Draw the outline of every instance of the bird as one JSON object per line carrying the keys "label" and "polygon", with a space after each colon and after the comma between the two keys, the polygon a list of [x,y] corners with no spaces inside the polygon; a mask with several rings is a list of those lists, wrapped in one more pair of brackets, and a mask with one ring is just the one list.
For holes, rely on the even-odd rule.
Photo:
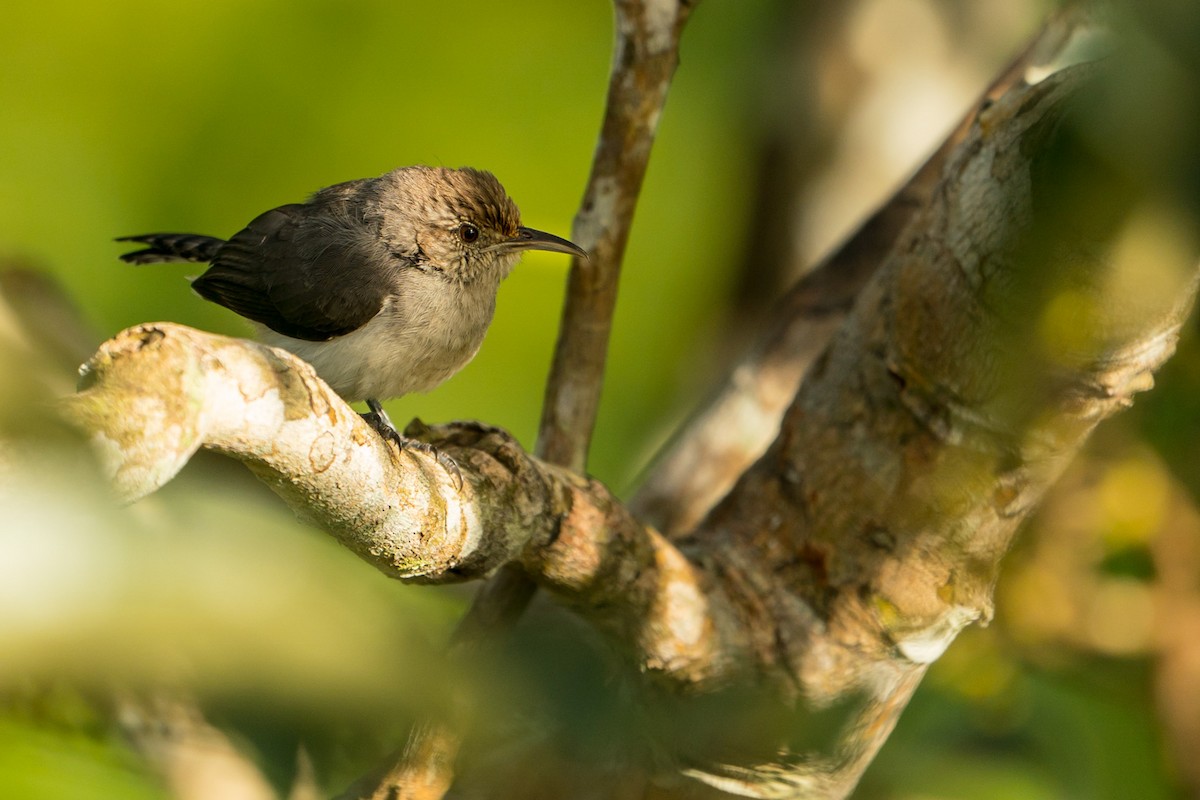
{"label": "bird", "polygon": [[384,439],[433,454],[462,486],[457,464],[431,446],[402,437],[384,411],[382,401],[435,388],[464,367],[475,356],[493,318],[499,286],[526,250],[545,250],[587,258],[587,251],[565,238],[523,226],[517,206],[492,173],[471,168],[407,166],[373,177],[339,183],[316,191],[306,202],[283,205],[260,214],[228,240],[200,234],[158,233],[119,237],[116,241],[142,244],[145,248],[120,255],[122,261],[137,265],[184,261],[210,264],[191,284],[193,291],[249,320],[264,343],[287,350],[311,364],[319,377],[347,402],[365,401],[370,412],[362,416]]}

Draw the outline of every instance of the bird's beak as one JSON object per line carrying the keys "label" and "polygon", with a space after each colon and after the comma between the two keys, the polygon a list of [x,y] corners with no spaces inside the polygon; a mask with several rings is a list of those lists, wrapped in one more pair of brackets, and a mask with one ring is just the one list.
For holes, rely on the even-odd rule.
{"label": "bird's beak", "polygon": [[525,227],[520,227],[516,236],[494,246],[495,248],[511,251],[538,250],[558,252],[577,255],[586,259],[588,255],[584,249],[568,240],[549,233]]}

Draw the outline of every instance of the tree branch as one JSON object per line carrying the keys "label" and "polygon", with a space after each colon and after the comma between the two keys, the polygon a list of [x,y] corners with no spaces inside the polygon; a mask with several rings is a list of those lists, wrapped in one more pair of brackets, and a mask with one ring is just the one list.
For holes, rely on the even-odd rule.
{"label": "tree branch", "polygon": [[[117,701],[117,716],[123,733],[150,764],[155,767],[172,796],[178,800],[211,800],[218,797],[242,800],[276,800],[277,796],[266,778],[250,759],[243,755],[226,735],[206,721],[194,703],[176,697],[160,696],[144,699],[120,694]],[[298,783],[293,797],[302,797],[305,788]]]}
{"label": "tree branch", "polygon": [[[1067,70],[1036,86],[1016,88],[985,111],[947,163],[942,184],[864,293],[784,416],[780,436],[682,547],[721,583],[756,636],[754,662],[770,667],[782,688],[810,711],[852,703],[846,726],[815,757],[798,755],[691,772],[715,785],[763,798],[791,790],[815,797],[842,797],[852,789],[919,679],[965,625],[991,618],[991,594],[1001,558],[1020,524],[1098,423],[1153,385],[1152,374],[1171,354],[1198,285],[1195,243],[1154,228],[1155,208],[1142,205],[1162,187],[1138,183],[1123,171],[1128,151],[1098,156],[1080,138],[1099,106],[1078,97],[1105,87],[1087,67]],[[1159,261],[1146,263],[1147,248]]]}
{"label": "tree branch", "polygon": [[604,120],[594,159],[592,173],[573,229],[574,240],[589,252],[589,260],[573,259],[559,335],[547,388],[538,442],[539,456],[580,473],[585,471],[588,447],[598,408],[621,266],[637,200],[671,79],[678,64],[680,36],[696,0],[615,0],[616,42]]}
{"label": "tree branch", "polygon": [[[385,443],[297,357],[265,345],[209,334],[170,323],[137,325],[113,338],[85,365],[81,392],[62,401],[64,413],[90,435],[123,499],[139,498],[165,484],[201,446],[240,460],[301,515],[386,574],[410,582],[439,583],[481,578],[512,561],[620,640],[637,641],[644,660],[688,683],[718,676],[736,650],[736,628],[721,610],[726,604],[667,540],[635,520],[603,485],[527,455],[505,431],[472,423],[409,427],[405,434],[433,441],[458,462],[464,481],[461,491],[431,456]],[[664,622],[646,630],[649,618]]]}
{"label": "tree branch", "polygon": [[1049,64],[1060,55],[1073,36],[1089,19],[1080,5],[1070,5],[1050,17],[1039,32],[985,90],[946,139],[910,179],[841,245],[798,281],[779,302],[757,340],[710,399],[673,438],[632,501],[633,511],[672,538],[691,531],[752,463],[761,456],[778,432],[780,421],[806,373],[848,315],[859,293],[880,267],[916,213],[925,208],[940,183],[946,161],[970,131],[980,111],[1023,82],[1029,70]]}

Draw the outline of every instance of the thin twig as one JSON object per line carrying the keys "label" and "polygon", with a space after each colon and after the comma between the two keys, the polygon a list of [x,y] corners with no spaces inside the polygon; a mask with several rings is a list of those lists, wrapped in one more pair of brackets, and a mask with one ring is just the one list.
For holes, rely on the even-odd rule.
{"label": "thin twig", "polygon": [[678,62],[678,41],[694,3],[675,0],[647,2],[615,1],[617,39],[605,117],[589,183],[572,231],[577,242],[590,253],[590,260],[574,259],[570,273],[559,337],[545,397],[537,453],[545,460],[583,472],[596,418],[621,265],[636,204],[669,85]]}

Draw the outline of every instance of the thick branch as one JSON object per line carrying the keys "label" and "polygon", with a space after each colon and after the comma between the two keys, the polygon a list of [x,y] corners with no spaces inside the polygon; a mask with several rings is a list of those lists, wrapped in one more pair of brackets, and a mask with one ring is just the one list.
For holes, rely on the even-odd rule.
{"label": "thick branch", "polygon": [[140,498],[168,481],[201,446],[241,460],[294,509],[383,572],[407,581],[444,582],[483,577],[506,563],[517,561],[539,582],[622,641],[636,642],[640,660],[685,684],[714,679],[736,662],[736,632],[720,593],[713,593],[701,574],[656,532],[639,524],[603,486],[527,455],[505,432],[471,423],[409,430],[407,434],[435,439],[439,448],[456,459],[465,482],[460,491],[434,458],[408,449],[401,454],[381,439],[302,362],[285,352],[251,342],[208,334],[170,323],[138,325],[107,342],[86,366],[81,392],[63,401],[66,414],[91,435],[124,499]]}
{"label": "thick branch", "polygon": [[559,516],[569,507],[569,476],[546,465],[512,461],[515,444],[500,432],[473,428],[463,434],[485,445],[485,450],[445,448],[458,458],[466,481],[460,493],[449,475],[430,456],[410,449],[398,454],[319,379],[308,365],[286,352],[254,343],[208,334],[170,323],[137,325],[113,338],[85,365],[80,393],[65,401],[67,412],[91,433],[123,499],[132,500],[158,489],[202,446],[241,460],[298,512],[384,572],[402,579],[452,580],[479,577],[516,557],[531,539],[550,536]]}
{"label": "thick branch", "polygon": [[1076,96],[1097,86],[1090,68],[1073,68],[1036,86],[1017,88],[985,111],[947,164],[941,187],[862,296],[783,418],[781,435],[684,546],[712,572],[749,621],[758,663],[771,666],[809,709],[856,700],[861,709],[822,757],[717,769],[704,779],[756,796],[775,796],[781,785],[822,797],[841,797],[853,787],[923,672],[967,623],[990,618],[992,586],[1015,530],[1095,427],[1153,384],[1152,372],[1169,357],[1196,290],[1196,251],[1188,236],[1173,239],[1152,221],[1160,208],[1142,204],[1162,188],[1131,181],[1121,160],[1093,153],[1080,137],[1095,109]]}
{"label": "thick branch", "polygon": [[455,491],[449,475],[426,456],[409,451],[396,461],[383,441],[302,362],[287,353],[261,345],[210,335],[169,323],[139,325],[114,337],[85,365],[80,393],[66,400],[66,410],[91,433],[122,497],[130,501],[153,491],[172,478],[200,446],[237,457],[304,516],[388,574],[404,579],[478,576],[517,553],[529,537],[524,519],[485,512],[478,498],[506,489],[508,477],[485,462],[477,466],[462,494]]}
{"label": "thick branch", "polygon": [[858,228],[847,241],[815,267],[780,300],[754,346],[729,373],[724,383],[677,435],[633,500],[635,513],[673,538],[690,532],[777,436],[781,419],[808,370],[846,318],[859,293],[884,262],[916,213],[926,207],[941,181],[946,162],[971,129],[980,111],[1021,83],[1030,69],[1054,61],[1086,19],[1083,9],[1074,5],[1055,14],[1014,60],[994,80],[941,145],[899,190]]}

